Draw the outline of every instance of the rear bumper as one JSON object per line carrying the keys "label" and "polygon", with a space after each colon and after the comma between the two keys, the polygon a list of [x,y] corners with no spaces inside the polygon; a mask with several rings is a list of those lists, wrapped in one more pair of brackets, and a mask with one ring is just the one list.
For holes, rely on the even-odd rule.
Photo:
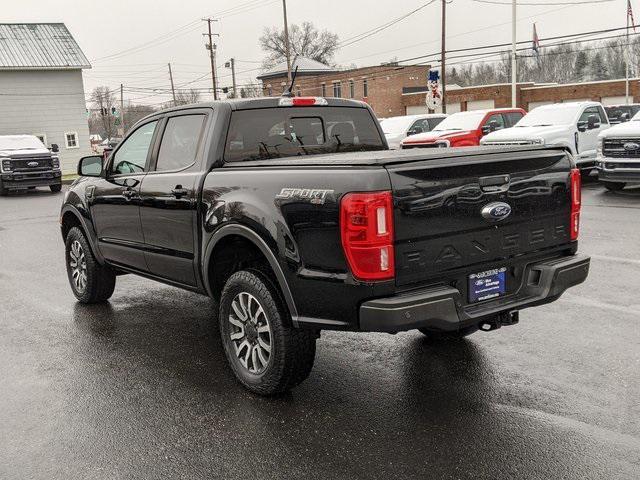
{"label": "rear bumper", "polygon": [[476,324],[505,312],[510,312],[555,301],[566,290],[585,281],[588,275],[590,258],[581,254],[528,265],[523,277],[523,281],[517,292],[499,299],[474,304],[464,305],[460,291],[451,287],[438,287],[396,296],[367,301],[360,306],[359,312],[360,330],[367,331],[395,332],[421,328],[443,331],[454,331],[469,325]]}
{"label": "rear bumper", "polygon": [[61,170],[49,170],[51,171],[31,172],[20,172],[4,173],[0,174],[0,179],[4,188],[11,189],[20,189],[36,186],[45,186],[61,184]]}

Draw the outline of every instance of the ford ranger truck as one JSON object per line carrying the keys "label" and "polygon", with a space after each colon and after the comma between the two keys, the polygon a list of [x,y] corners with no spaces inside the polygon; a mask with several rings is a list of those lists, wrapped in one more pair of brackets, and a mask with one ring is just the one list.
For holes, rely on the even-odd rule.
{"label": "ford ranger truck", "polygon": [[59,159],[56,154],[57,146],[54,146],[53,154],[37,137],[32,135],[0,135],[0,195],[6,195],[9,190],[32,189],[41,186],[48,186],[52,192],[61,192],[61,178],[62,178]]}
{"label": "ford ranger truck", "polygon": [[422,148],[467,147],[479,145],[482,137],[492,132],[513,126],[527,113],[521,109],[514,109],[506,108],[504,109],[480,110],[460,112],[451,115],[444,120],[431,131],[408,136],[400,142],[401,149]]}
{"label": "ford ranger truck", "polygon": [[640,113],[637,113],[630,121],[618,124],[599,134],[596,164],[596,168],[598,172],[598,179],[609,191],[619,191],[629,184],[640,184]]}
{"label": "ford ranger truck", "polygon": [[544,105],[535,108],[523,118],[511,129],[490,133],[481,140],[481,144],[491,146],[530,145],[556,146],[563,147],[572,154],[579,169],[584,173],[591,173],[595,166],[598,135],[610,127],[608,118],[602,105],[597,102],[571,102],[556,104]]}
{"label": "ford ranger truck", "polygon": [[308,377],[314,361],[316,342],[322,330],[396,333],[415,329],[434,339],[466,336],[477,330],[491,331],[518,322],[520,310],[556,300],[565,290],[586,280],[590,259],[577,253],[580,211],[580,176],[566,150],[542,147],[445,149],[390,151],[372,110],[365,103],[344,99],[306,97],[229,100],[175,108],[153,114],[136,124],[105,162],[101,155],[81,159],[76,180],[66,195],[61,209],[61,231],[65,244],[65,261],[71,289],[81,303],[105,302],[112,295],[119,275],[134,274],[215,298],[219,307],[211,316],[218,324],[226,358],[237,379],[252,392],[269,395],[292,388]]}

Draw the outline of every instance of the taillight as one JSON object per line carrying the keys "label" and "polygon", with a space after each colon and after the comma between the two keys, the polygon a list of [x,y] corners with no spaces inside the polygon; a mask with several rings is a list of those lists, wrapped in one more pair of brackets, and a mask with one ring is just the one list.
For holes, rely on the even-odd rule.
{"label": "taillight", "polygon": [[578,239],[579,232],[581,201],[581,175],[579,169],[572,169],[570,176],[571,202],[570,227],[570,239],[573,241]]}
{"label": "taillight", "polygon": [[358,279],[367,281],[393,278],[395,274],[394,261],[393,232],[393,204],[391,191],[379,191],[363,193],[348,193],[341,200],[341,212],[340,216],[341,238],[344,252],[353,275]]}
{"label": "taillight", "polygon": [[279,101],[279,106],[325,106],[329,104],[326,99],[322,97],[282,97]]}

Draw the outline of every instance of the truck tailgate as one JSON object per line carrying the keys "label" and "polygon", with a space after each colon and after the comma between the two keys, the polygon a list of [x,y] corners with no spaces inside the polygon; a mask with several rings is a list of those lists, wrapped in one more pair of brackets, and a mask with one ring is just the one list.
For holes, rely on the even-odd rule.
{"label": "truck tailgate", "polygon": [[569,155],[561,150],[538,150],[497,153],[493,155],[472,155],[451,159],[450,163],[422,161],[387,166],[390,177],[394,199],[396,284],[402,286],[447,278],[447,273],[464,269],[469,273],[499,267],[508,260],[547,250],[570,242],[569,222],[571,205],[570,186],[570,172],[572,165]]}

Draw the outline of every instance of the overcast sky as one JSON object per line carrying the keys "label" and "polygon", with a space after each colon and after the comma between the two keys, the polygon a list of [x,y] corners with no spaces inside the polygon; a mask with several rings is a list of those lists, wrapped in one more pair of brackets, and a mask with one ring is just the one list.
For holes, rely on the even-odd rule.
{"label": "overcast sky", "polygon": [[[207,16],[219,16],[214,28],[218,34],[218,71],[222,87],[231,84],[230,73],[223,64],[230,56],[237,59],[238,84],[254,81],[264,55],[257,41],[266,26],[282,26],[282,0],[226,0],[210,1],[198,0],[168,1],[131,0],[89,1],[22,0],[3,3],[1,22],[64,22],[94,67],[84,73],[86,92],[98,85],[169,88],[166,63],[171,62],[177,86],[192,81],[210,71],[203,35],[207,24],[198,20]],[[375,35],[340,50],[335,59],[338,64],[374,65],[394,57],[401,59],[432,53],[440,49],[440,1],[438,0],[411,17]],[[312,22],[321,29],[327,29],[346,39],[385,23],[426,3],[422,0],[375,1],[371,0],[288,0],[289,23]],[[625,26],[626,0],[615,0],[602,4],[556,5],[563,0],[521,0],[525,3],[540,2],[541,6],[518,6],[518,40],[532,40],[532,22],[536,22],[540,38],[599,29]],[[455,0],[447,6],[447,49],[451,49],[511,41],[511,6],[480,3],[473,0]],[[169,98],[162,95],[127,92],[125,97],[143,103],[158,103]],[[188,86],[208,87],[212,81],[206,77]],[[640,0],[632,0],[636,17],[640,21]]]}

